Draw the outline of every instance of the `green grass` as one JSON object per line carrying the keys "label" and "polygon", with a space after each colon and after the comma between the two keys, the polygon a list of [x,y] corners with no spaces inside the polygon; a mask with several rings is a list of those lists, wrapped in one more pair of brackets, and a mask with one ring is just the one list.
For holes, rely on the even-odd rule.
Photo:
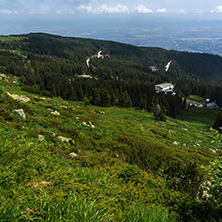
{"label": "green grass", "polygon": [[186,99],[192,100],[197,102],[201,102],[199,103],[203,102],[204,98],[197,95],[191,95]]}
{"label": "green grass", "polygon": [[28,38],[24,36],[0,36],[0,41],[7,42],[19,41]]}
{"label": "green grass", "polygon": [[[14,101],[6,96],[0,106],[0,202],[0,221],[136,221],[174,221],[187,220],[192,217],[192,205],[197,199],[191,195],[196,192],[197,177],[202,176],[198,166],[207,164],[218,155],[208,149],[221,149],[221,144],[210,129],[217,115],[217,111],[212,110],[191,108],[182,111],[180,117],[173,119],[168,117],[166,122],[160,122],[155,120],[152,113],[138,110],[114,107],[107,108],[92,106],[83,107],[82,102],[65,101],[60,98],[48,98],[42,99],[37,95],[22,91],[16,84],[1,81],[5,91],[30,97],[31,101],[25,104]],[[27,115],[27,119],[22,119],[11,111],[22,107]],[[55,137],[59,135],[71,138],[76,142],[73,144],[60,141]],[[61,116],[54,116],[46,109],[57,110]],[[40,133],[45,139],[41,141],[37,140]],[[71,152],[78,154],[75,158],[70,157]],[[174,141],[180,142],[177,146],[173,145]],[[90,121],[95,127],[90,127]],[[106,114],[101,114],[102,110]]]}

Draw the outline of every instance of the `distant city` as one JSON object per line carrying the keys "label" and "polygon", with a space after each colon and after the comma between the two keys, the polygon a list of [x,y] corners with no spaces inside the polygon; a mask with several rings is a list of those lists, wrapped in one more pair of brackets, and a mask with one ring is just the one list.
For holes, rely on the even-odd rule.
{"label": "distant city", "polygon": [[153,21],[148,21],[146,24],[145,22],[141,25],[142,23],[134,24],[130,27],[125,26],[121,25],[116,27],[108,28],[104,27],[98,31],[94,31],[86,33],[76,33],[76,36],[81,37],[88,38],[92,38],[117,41],[118,42],[126,43],[138,46],[161,47],[161,48],[170,49],[181,51],[195,52],[204,53],[216,54],[222,56],[222,23],[219,21],[186,21],[180,20],[176,22],[172,20],[163,21],[159,20],[155,20]]}
{"label": "distant city", "polygon": [[[81,33],[76,33],[75,37],[90,38],[100,39],[107,40],[111,40],[124,43],[140,46],[159,47],[167,49],[171,49],[179,51],[183,51],[205,53],[216,54],[222,56],[222,31],[220,35],[212,36],[212,33],[206,33],[203,35],[200,31],[199,33],[186,30],[182,30],[179,32],[171,33],[173,32],[164,33],[159,30],[141,30],[135,29],[123,30],[116,28],[118,29],[111,29],[103,30],[103,32]],[[189,31],[189,35],[185,32]]]}

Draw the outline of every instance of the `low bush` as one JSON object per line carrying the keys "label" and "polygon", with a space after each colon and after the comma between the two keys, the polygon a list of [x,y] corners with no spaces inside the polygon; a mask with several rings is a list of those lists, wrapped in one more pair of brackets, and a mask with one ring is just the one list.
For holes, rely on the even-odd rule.
{"label": "low bush", "polygon": [[20,89],[23,91],[29,92],[32,93],[42,95],[40,96],[52,97],[51,93],[50,92],[41,90],[30,86],[25,86],[25,85]]}

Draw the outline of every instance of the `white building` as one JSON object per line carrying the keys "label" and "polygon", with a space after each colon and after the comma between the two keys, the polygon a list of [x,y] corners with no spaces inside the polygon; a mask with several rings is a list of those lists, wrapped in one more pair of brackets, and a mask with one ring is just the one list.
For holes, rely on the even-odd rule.
{"label": "white building", "polygon": [[166,94],[169,92],[173,93],[174,85],[171,83],[163,83],[155,85],[155,89],[157,93],[164,92]]}

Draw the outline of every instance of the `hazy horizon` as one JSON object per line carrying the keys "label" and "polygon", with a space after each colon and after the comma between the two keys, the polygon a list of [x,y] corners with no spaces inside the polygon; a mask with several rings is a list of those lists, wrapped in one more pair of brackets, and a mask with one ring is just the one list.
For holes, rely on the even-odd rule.
{"label": "hazy horizon", "polygon": [[[182,0],[181,1],[171,0],[162,1],[158,0],[150,2],[144,0],[132,1],[123,0],[119,1],[115,0],[111,2],[106,0],[29,0],[2,0],[0,4],[0,35],[21,34],[26,34],[32,32],[41,32],[65,36],[109,40],[141,46],[152,46],[178,50],[202,52],[217,54],[221,55],[220,50],[220,46],[217,50],[216,46],[221,45],[222,41],[221,25],[222,15],[222,5],[221,1],[197,0],[194,2]],[[199,41],[201,48],[197,45]]]}

